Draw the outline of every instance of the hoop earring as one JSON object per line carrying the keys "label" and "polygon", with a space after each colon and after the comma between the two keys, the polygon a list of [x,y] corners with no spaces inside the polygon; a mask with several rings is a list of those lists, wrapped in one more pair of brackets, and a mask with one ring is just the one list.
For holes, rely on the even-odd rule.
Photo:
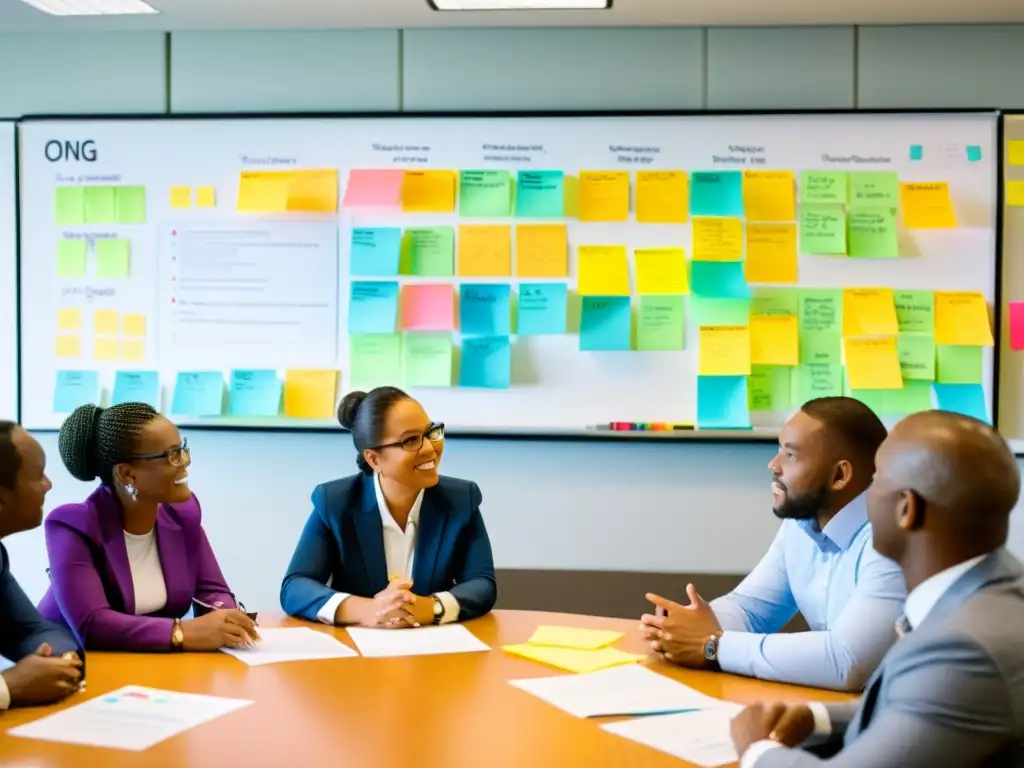
{"label": "hoop earring", "polygon": [[137,501],[138,495],[138,491],[132,483],[127,483],[124,487],[125,492],[127,493],[133,502]]}

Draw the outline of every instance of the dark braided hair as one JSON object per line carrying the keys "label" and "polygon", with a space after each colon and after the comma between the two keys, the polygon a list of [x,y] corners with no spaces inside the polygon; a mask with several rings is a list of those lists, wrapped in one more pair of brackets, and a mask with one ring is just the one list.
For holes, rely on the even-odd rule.
{"label": "dark braided hair", "polygon": [[160,414],[149,404],[132,402],[120,404],[105,409],[89,404],[78,407],[64,422],[60,429],[58,440],[58,449],[63,463],[71,475],[81,481],[88,482],[98,477],[106,485],[113,485],[113,467],[124,461],[135,452],[139,437],[143,427]]}
{"label": "dark braided hair", "polygon": [[348,393],[339,404],[336,416],[341,426],[351,432],[357,453],[356,463],[361,473],[372,475],[373,471],[362,453],[367,449],[379,444],[382,440],[385,420],[390,409],[398,402],[409,399],[408,395],[398,388],[385,386],[373,389],[369,392],[355,391]]}
{"label": "dark braided hair", "polygon": [[21,469],[21,459],[13,441],[13,433],[17,426],[14,422],[6,421],[0,421],[0,488],[12,491],[16,489],[18,475]]}

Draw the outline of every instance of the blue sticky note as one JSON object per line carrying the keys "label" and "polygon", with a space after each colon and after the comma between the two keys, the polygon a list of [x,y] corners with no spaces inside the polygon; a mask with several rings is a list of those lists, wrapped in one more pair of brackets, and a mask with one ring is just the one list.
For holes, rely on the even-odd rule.
{"label": "blue sticky note", "polygon": [[515,193],[515,216],[530,218],[563,218],[565,205],[564,194],[564,173],[560,171],[542,170],[544,171],[518,171]]}
{"label": "blue sticky note", "polygon": [[395,333],[399,296],[399,283],[395,281],[372,282],[368,281],[353,281],[351,287],[348,322],[348,333],[353,334],[380,333]]}
{"label": "blue sticky note", "polygon": [[460,289],[460,327],[463,334],[486,336],[508,336],[511,332],[511,293],[509,284],[479,284],[463,284]]}
{"label": "blue sticky note", "polygon": [[921,145],[911,145],[909,152],[910,160],[914,161],[918,161],[923,159],[923,149]]}
{"label": "blue sticky note", "polygon": [[172,414],[198,416],[220,416],[223,410],[224,379],[221,371],[199,371],[197,372],[178,372],[172,402]]}
{"label": "blue sticky note", "polygon": [[563,283],[520,283],[518,298],[518,313],[517,334],[522,335],[559,334],[565,333],[567,322],[567,285]]}
{"label": "blue sticky note", "polygon": [[233,416],[277,416],[280,411],[282,383],[274,369],[241,369],[231,371],[229,390],[229,414]]}
{"label": "blue sticky note", "polygon": [[462,337],[459,377],[459,385],[464,387],[509,388],[511,384],[511,347],[508,335],[496,335],[479,337]]}
{"label": "blue sticky note", "polygon": [[748,400],[748,378],[744,376],[697,376],[697,426],[701,429],[750,429],[750,422]]}
{"label": "blue sticky note", "polygon": [[629,296],[583,296],[580,324],[580,351],[627,351],[631,349],[631,300]]}
{"label": "blue sticky note", "polygon": [[690,216],[721,216],[738,217],[744,215],[743,187],[743,179],[741,171],[718,171],[714,172],[692,172],[690,184]]}
{"label": "blue sticky note", "polygon": [[966,148],[967,160],[970,162],[978,162],[982,160],[982,151],[980,146],[974,145],[968,145]]}
{"label": "blue sticky note", "polygon": [[691,291],[696,296],[706,298],[751,298],[751,292],[744,273],[744,262],[691,261]]}
{"label": "blue sticky note", "polygon": [[62,414],[72,413],[79,405],[98,403],[100,395],[99,377],[98,372],[89,370],[58,370],[56,374],[56,380],[54,392],[53,409],[55,413]]}
{"label": "blue sticky note", "polygon": [[402,241],[402,232],[400,228],[386,227],[384,228],[356,228],[352,230],[350,249],[350,274],[357,276],[393,276],[398,275]]}
{"label": "blue sticky note", "polygon": [[976,418],[991,425],[983,388],[981,384],[944,384],[934,383],[934,387],[939,409],[959,413]]}
{"label": "blue sticky note", "polygon": [[116,371],[115,380],[111,404],[116,405],[128,402],[141,402],[149,404],[155,409],[160,410],[160,392],[159,375],[157,371]]}

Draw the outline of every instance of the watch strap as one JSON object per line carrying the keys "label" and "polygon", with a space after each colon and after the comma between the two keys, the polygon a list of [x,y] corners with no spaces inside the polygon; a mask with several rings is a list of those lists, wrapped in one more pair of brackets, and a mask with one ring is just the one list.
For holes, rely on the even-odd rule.
{"label": "watch strap", "polygon": [[436,595],[430,595],[434,603],[433,608],[433,625],[439,625],[444,617],[445,615],[445,606],[442,600]]}
{"label": "watch strap", "polygon": [[173,623],[171,637],[171,647],[173,651],[182,651],[184,648],[184,634],[182,624],[180,619],[176,618]]}

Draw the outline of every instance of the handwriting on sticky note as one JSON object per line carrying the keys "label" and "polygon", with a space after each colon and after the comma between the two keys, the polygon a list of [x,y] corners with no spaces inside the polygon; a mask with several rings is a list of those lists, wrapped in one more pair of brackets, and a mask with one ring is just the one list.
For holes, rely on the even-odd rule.
{"label": "handwriting on sticky note", "polygon": [[866,206],[876,208],[883,208],[895,211],[899,203],[899,180],[897,172],[853,172],[849,174],[849,185],[850,189],[849,202],[851,208]]}
{"label": "handwriting on sticky note", "polygon": [[704,218],[693,218],[692,225],[693,257],[695,261],[741,261],[743,253],[743,232],[742,221],[737,218]]}
{"label": "handwriting on sticky note", "polygon": [[338,375],[337,370],[311,369],[290,369],[285,372],[283,389],[284,415],[291,418],[320,419],[331,418],[334,414]]}
{"label": "handwriting on sticky note", "polygon": [[948,182],[916,182],[914,183],[902,183],[900,189],[904,223],[908,229],[936,229],[957,227],[957,221],[950,195]]}
{"label": "handwriting on sticky note", "polygon": [[637,175],[636,190],[636,220],[641,223],[684,223],[688,220],[689,204],[689,186],[688,177],[685,171],[638,171]]}
{"label": "handwriting on sticky note", "polygon": [[1010,332],[1010,349],[1016,351],[1024,350],[1024,302],[1015,301],[1009,303],[1008,309]]}
{"label": "handwriting on sticky note", "polygon": [[81,309],[75,308],[62,308],[58,310],[58,318],[57,325],[59,331],[80,331],[82,327],[82,313]]}
{"label": "handwriting on sticky note", "polygon": [[578,216],[580,221],[597,222],[611,222],[626,221],[629,216],[629,173],[616,171],[582,171],[579,176],[579,207]]}
{"label": "handwriting on sticky note", "polygon": [[391,385],[402,380],[401,367],[401,336],[397,334],[354,334],[349,336],[349,382],[352,387],[368,391],[378,386]]}
{"label": "handwriting on sticky note", "polygon": [[625,246],[597,246],[585,245],[578,248],[579,270],[577,289],[580,296],[618,296],[629,295],[630,291],[628,259]]}
{"label": "handwriting on sticky note", "polygon": [[901,332],[897,339],[897,348],[902,377],[906,380],[922,380],[931,381],[935,379],[936,352],[933,336],[929,333]]}
{"label": "handwriting on sticky note", "polygon": [[684,250],[680,248],[643,248],[635,250],[637,294],[689,294],[689,285],[688,270]]}
{"label": "handwriting on sticky note", "polygon": [[796,283],[798,278],[797,232],[795,224],[768,224],[748,223],[746,229],[746,259],[744,263],[744,274],[749,283]]}
{"label": "handwriting on sticky note", "polygon": [[745,215],[749,226],[749,222],[786,222],[795,220],[795,187],[794,174],[790,171],[746,170],[743,174],[743,192]]}
{"label": "handwriting on sticky note", "polygon": [[396,227],[379,227],[377,228],[354,228],[351,233],[350,250],[350,274],[360,276],[393,276],[398,274],[402,247],[402,230]]}
{"label": "handwriting on sticky note", "polygon": [[88,403],[95,404],[99,399],[100,393],[99,376],[97,371],[75,370],[69,371],[57,371],[54,392],[53,411],[60,414],[69,413],[79,406]]}
{"label": "handwriting on sticky note", "polygon": [[406,229],[403,236],[403,258],[402,273],[421,276],[450,276],[454,274],[455,246],[455,235],[452,227],[420,227]]}
{"label": "handwriting on sticky note", "polygon": [[287,211],[289,184],[286,176],[276,172],[248,171],[240,174],[236,208],[238,212],[253,213],[282,213]]}
{"label": "handwriting on sticky note", "polygon": [[512,182],[510,174],[506,171],[496,170],[466,170],[460,172],[459,183],[459,214],[464,217],[506,217],[511,214],[512,192]]}
{"label": "handwriting on sticky note", "polygon": [[100,335],[117,335],[119,332],[119,313],[114,310],[98,310],[93,313],[93,329],[95,334]]}
{"label": "handwriting on sticky note", "polygon": [[755,314],[750,317],[750,347],[751,365],[794,366],[799,363],[798,318],[794,315],[775,315]]}
{"label": "handwriting on sticky note", "polygon": [[212,186],[200,186],[196,188],[196,206],[200,208],[212,208],[216,207],[216,189]]}
{"label": "handwriting on sticky note", "polygon": [[518,320],[516,331],[521,336],[565,333],[567,324],[567,303],[568,291],[565,283],[519,283]]}
{"label": "handwriting on sticky note", "polygon": [[65,239],[58,242],[58,250],[57,273],[59,278],[80,278],[85,276],[87,259],[87,241]]}
{"label": "handwriting on sticky note", "polygon": [[810,254],[831,255],[845,255],[847,251],[847,242],[846,215],[841,206],[819,205],[804,205],[801,210],[800,231],[800,247],[802,252]]}
{"label": "handwriting on sticky note", "polygon": [[463,337],[459,370],[459,385],[463,387],[471,387],[497,389],[508,389],[511,385],[511,346],[508,335],[493,336]]}
{"label": "handwriting on sticky note", "polygon": [[404,175],[401,190],[402,210],[406,213],[451,213],[455,211],[457,176],[456,172],[448,170],[427,170],[419,171],[407,170]]}
{"label": "handwriting on sticky note", "polygon": [[691,177],[690,200],[690,214],[695,217],[739,217],[744,215],[743,174],[739,171],[714,171],[710,172],[694,172]]}
{"label": "handwriting on sticky note", "polygon": [[848,192],[848,178],[846,172],[837,171],[833,172],[819,171],[802,171],[800,176],[801,198],[802,203],[819,204],[835,204],[842,205],[847,202]]}
{"label": "handwriting on sticky note", "polygon": [[754,411],[786,411],[791,408],[792,396],[792,368],[787,366],[758,365],[753,364],[748,383],[748,394],[749,410]]}
{"label": "handwriting on sticky note", "polygon": [[538,171],[518,171],[515,194],[515,216],[522,218],[561,218],[565,211],[565,190],[564,175],[563,171],[547,170]]}
{"label": "handwriting on sticky note", "polygon": [[488,276],[506,277],[511,275],[511,227],[507,224],[493,224],[491,225],[460,225],[458,239],[458,275],[463,276],[483,277]]}
{"label": "handwriting on sticky note", "polygon": [[894,292],[894,304],[900,333],[915,332],[932,334],[934,330],[934,292],[925,290],[899,290]]}
{"label": "handwriting on sticky note", "polygon": [[336,211],[338,199],[338,175],[336,169],[314,169],[310,170],[275,171],[247,171],[240,174],[237,208],[238,212],[267,213],[280,213],[290,211],[327,213]]}
{"label": "handwriting on sticky note", "polygon": [[94,244],[97,262],[97,277],[108,279],[127,278],[130,273],[130,261],[131,245],[128,239],[107,239],[95,239]]}
{"label": "handwriting on sticky note", "polygon": [[794,398],[795,402],[803,402],[822,397],[834,397],[843,395],[843,369],[841,365],[837,364],[802,364],[797,370]]}
{"label": "handwriting on sticky note", "polygon": [[402,351],[402,379],[405,386],[412,387],[450,387],[452,380],[452,366],[453,354],[451,333],[428,332],[426,333],[406,333],[403,338]]}
{"label": "handwriting on sticky note", "polygon": [[229,414],[233,416],[277,416],[280,410],[282,390],[282,384],[275,369],[242,369],[231,371],[228,392]]}
{"label": "handwriting on sticky note", "polygon": [[568,273],[567,242],[567,232],[565,224],[524,224],[516,226],[516,273],[518,277],[566,277]]}
{"label": "handwriting on sticky note", "polygon": [[640,351],[678,351],[685,348],[685,328],[684,297],[680,295],[644,295],[640,297],[637,318],[636,349]]}
{"label": "handwriting on sticky note", "polygon": [[353,169],[349,173],[348,181],[342,205],[346,208],[371,208],[392,209],[400,207],[404,174],[402,170]]}
{"label": "handwriting on sticky note", "polygon": [[580,351],[627,351],[631,349],[632,322],[631,317],[631,301],[629,296],[582,296],[580,327]]}
{"label": "handwriting on sticky note", "polygon": [[460,288],[459,297],[459,312],[461,332],[465,335],[492,336],[508,336],[511,332],[511,292],[509,284],[481,283],[477,284],[463,283]]}
{"label": "handwriting on sticky note", "polygon": [[76,334],[58,334],[55,338],[54,355],[59,358],[77,358],[81,356],[81,336]]}
{"label": "handwriting on sticky note", "polygon": [[[893,290],[886,288],[859,288],[843,290],[842,320],[843,324],[842,335],[847,338],[852,337],[889,335],[894,337],[898,332],[898,321],[896,316]],[[881,387],[855,387],[859,388],[883,388]]]}
{"label": "handwriting on sticky note", "polygon": [[155,409],[160,410],[160,390],[159,375],[157,371],[116,371],[115,380],[111,402],[114,405],[130,402],[140,402],[147,403]]}
{"label": "handwriting on sticky note", "polygon": [[935,292],[934,297],[935,323],[935,340],[937,344],[965,346],[992,346],[994,342],[987,301],[981,292]]}
{"label": "handwriting on sticky note", "polygon": [[408,331],[450,331],[454,329],[454,292],[452,284],[408,284],[403,287],[401,293],[401,306],[402,328]]}
{"label": "handwriting on sticky note", "polygon": [[399,283],[395,281],[352,281],[350,289],[350,296],[348,322],[348,332],[353,333],[391,333],[395,332],[399,301]]}
{"label": "handwriting on sticky note", "polygon": [[190,186],[172,186],[170,189],[170,207],[174,209],[187,209],[192,207],[192,190]]}
{"label": "handwriting on sticky note", "polygon": [[716,326],[714,327],[701,327],[699,333],[699,374],[703,376],[714,376],[749,375],[751,368],[751,344],[749,326]]}
{"label": "handwriting on sticky note", "polygon": [[799,315],[800,293],[795,289],[784,287],[758,287],[754,289],[752,304],[752,313],[760,315],[792,315],[795,319]]}
{"label": "handwriting on sticky note", "polygon": [[844,346],[848,376],[851,389],[875,390],[880,389],[900,389],[903,383],[895,336],[880,338],[869,338],[845,339]]}
{"label": "handwriting on sticky note", "polygon": [[884,258],[898,257],[899,253],[895,214],[888,208],[863,208],[850,211],[847,216],[848,236],[848,252],[851,257]]}

